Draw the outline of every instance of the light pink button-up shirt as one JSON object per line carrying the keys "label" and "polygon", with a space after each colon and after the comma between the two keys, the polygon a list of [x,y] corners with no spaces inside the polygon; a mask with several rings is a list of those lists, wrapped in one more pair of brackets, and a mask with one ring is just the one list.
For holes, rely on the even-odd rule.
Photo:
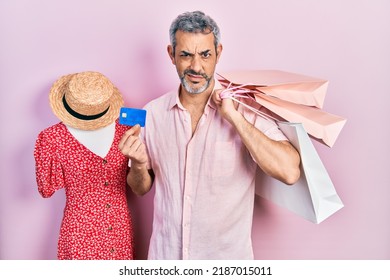
{"label": "light pink button-up shirt", "polygon": [[[207,104],[193,136],[190,115],[180,102],[177,90],[162,96],[146,105],[147,117],[143,135],[150,159],[149,163],[155,174],[154,186],[155,190],[153,228],[149,250],[148,259],[253,259],[251,239],[251,231],[254,200],[254,187],[256,164],[233,127],[219,115],[211,98]],[[274,122],[255,115],[251,111],[240,106],[239,109],[248,120],[273,140],[287,140]]]}

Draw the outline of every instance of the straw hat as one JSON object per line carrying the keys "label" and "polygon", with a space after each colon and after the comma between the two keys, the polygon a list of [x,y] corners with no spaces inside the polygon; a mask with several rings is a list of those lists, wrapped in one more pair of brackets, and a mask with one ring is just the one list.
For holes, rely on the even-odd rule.
{"label": "straw hat", "polygon": [[89,71],[62,76],[55,82],[50,90],[49,100],[53,112],[63,123],[72,127],[84,130],[93,130],[105,127],[115,121],[119,116],[120,108],[124,102],[119,90],[110,82],[110,80],[100,73]]}

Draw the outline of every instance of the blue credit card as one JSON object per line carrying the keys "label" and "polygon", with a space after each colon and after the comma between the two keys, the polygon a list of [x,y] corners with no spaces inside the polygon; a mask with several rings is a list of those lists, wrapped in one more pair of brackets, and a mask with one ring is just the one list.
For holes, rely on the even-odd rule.
{"label": "blue credit card", "polygon": [[138,124],[142,127],[146,126],[145,125],[146,115],[146,110],[140,109],[122,107],[120,110],[119,123],[123,125],[132,126]]}

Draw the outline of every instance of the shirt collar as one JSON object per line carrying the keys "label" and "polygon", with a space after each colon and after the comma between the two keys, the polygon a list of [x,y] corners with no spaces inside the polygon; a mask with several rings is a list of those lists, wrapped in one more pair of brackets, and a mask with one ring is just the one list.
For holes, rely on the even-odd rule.
{"label": "shirt collar", "polygon": [[180,84],[178,88],[178,89],[171,94],[170,98],[169,105],[168,109],[170,110],[174,108],[176,106],[183,110],[185,110],[185,109],[181,103],[179,98],[179,94],[181,86]]}

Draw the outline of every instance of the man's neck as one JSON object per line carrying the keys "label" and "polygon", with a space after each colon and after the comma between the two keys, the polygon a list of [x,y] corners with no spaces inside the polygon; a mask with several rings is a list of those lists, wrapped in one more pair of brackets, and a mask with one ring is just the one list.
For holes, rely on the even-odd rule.
{"label": "man's neck", "polygon": [[207,103],[213,90],[214,86],[214,82],[210,84],[209,88],[205,91],[201,93],[197,94],[188,93],[181,85],[180,90],[180,100],[182,104],[187,110],[197,108],[199,111],[199,109],[203,111],[203,110]]}

